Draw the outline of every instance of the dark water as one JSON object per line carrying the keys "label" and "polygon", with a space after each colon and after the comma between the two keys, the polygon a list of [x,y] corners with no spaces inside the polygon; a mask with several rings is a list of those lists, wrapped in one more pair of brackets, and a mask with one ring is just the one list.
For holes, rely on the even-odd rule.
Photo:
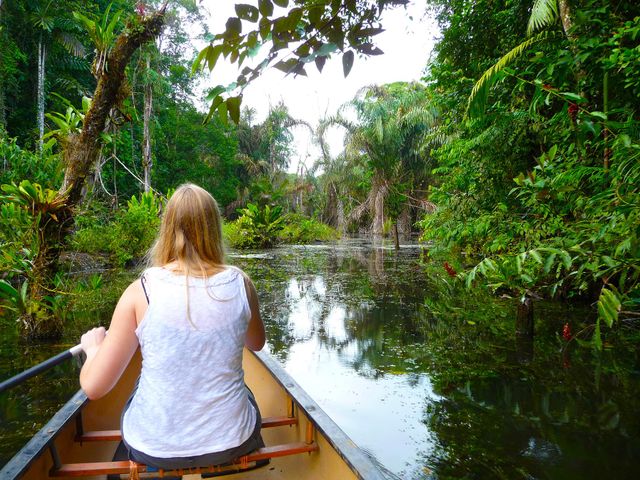
{"label": "dark water", "polygon": [[[350,437],[394,476],[404,479],[453,478],[529,478],[552,479],[640,478],[640,358],[638,333],[628,328],[606,333],[609,347],[599,354],[575,340],[567,343],[560,334],[566,322],[587,341],[592,312],[589,308],[539,302],[536,306],[536,340],[530,344],[515,341],[513,320],[515,300],[466,291],[453,285],[440,263],[427,259],[419,245],[404,245],[397,253],[390,244],[373,245],[367,241],[351,240],[332,245],[289,247],[248,254],[230,254],[231,261],[248,271],[258,288],[269,339],[268,349]],[[77,386],[74,366],[66,365],[10,394],[0,396],[1,443],[0,460],[6,461]],[[31,347],[27,352],[10,334],[3,333],[0,356],[0,378],[60,350],[62,346]],[[87,318],[108,317],[109,304],[103,310],[80,314]],[[83,319],[75,319],[70,330],[83,331]]]}

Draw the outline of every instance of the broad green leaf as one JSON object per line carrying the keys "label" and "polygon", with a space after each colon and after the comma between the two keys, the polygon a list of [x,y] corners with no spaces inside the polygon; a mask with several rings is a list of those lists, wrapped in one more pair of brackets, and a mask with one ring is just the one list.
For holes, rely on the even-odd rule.
{"label": "broad green leaf", "polygon": [[223,103],[223,98],[219,95],[212,99],[212,102],[208,113],[203,123],[207,123],[211,119],[213,115],[217,110],[219,106]]}
{"label": "broad green leaf", "polygon": [[349,74],[352,68],[354,60],[354,52],[350,50],[343,54],[342,59],[344,77],[346,78]]}
{"label": "broad green leaf", "polygon": [[364,54],[373,56],[378,55],[382,55],[384,52],[379,48],[370,43],[364,43],[366,44],[358,45],[355,47],[360,53],[364,53]]}
{"label": "broad green leaf", "polygon": [[218,59],[223,49],[222,45],[217,45],[210,48],[206,55],[206,60],[209,70],[212,71],[215,66]]}
{"label": "broad green leaf", "polygon": [[280,7],[285,8],[288,6],[289,1],[287,0],[273,0],[273,3]]}
{"label": "broad green leaf", "polygon": [[324,12],[324,6],[319,5],[315,5],[311,7],[310,6],[308,13],[308,18],[309,22],[313,25],[317,24],[321,19]]}
{"label": "broad green leaf", "polygon": [[259,10],[263,17],[268,17],[272,15],[273,13],[273,5],[271,1],[269,0],[258,0],[258,4]]}
{"label": "broad green leaf", "polygon": [[280,61],[275,64],[274,63],[274,67],[288,74],[289,73],[293,72],[294,68],[297,66],[298,62],[296,59],[289,59],[285,61]]}
{"label": "broad green leaf", "polygon": [[238,35],[242,32],[242,24],[239,18],[235,17],[231,17],[226,21],[225,37],[234,37]]}
{"label": "broad green leaf", "polygon": [[326,61],[326,57],[324,56],[319,56],[314,59],[317,68],[319,72],[322,72],[324,66]]}
{"label": "broad green leaf", "polygon": [[217,85],[217,86],[211,89],[208,93],[206,98],[208,101],[212,101],[222,93],[226,91],[228,89],[222,85]]}
{"label": "broad green leaf", "polygon": [[229,97],[226,101],[227,109],[230,117],[235,124],[239,124],[240,118],[240,107],[242,99],[241,95],[233,97]]}
{"label": "broad green leaf", "polygon": [[272,24],[270,20],[268,18],[264,17],[260,19],[259,26],[259,30],[262,40],[266,40],[270,33]]}
{"label": "broad green leaf", "polygon": [[200,67],[201,69],[201,64],[202,62],[208,54],[209,50],[213,48],[212,46],[208,46],[206,47],[200,51],[198,55],[192,64],[191,73],[193,75],[197,72]]}
{"label": "broad green leaf", "polygon": [[587,101],[585,98],[575,93],[571,92],[560,92],[559,95],[568,100],[578,103],[582,103]]}
{"label": "broad green leaf", "polygon": [[235,10],[237,15],[241,20],[245,20],[251,22],[257,22],[259,17],[259,13],[258,8],[252,5],[246,4],[235,4]]}
{"label": "broad green leaf", "polygon": [[303,15],[303,10],[300,8],[293,8],[286,17],[288,26],[290,30],[295,30]]}
{"label": "broad green leaf", "polygon": [[4,279],[0,279],[0,297],[8,299],[14,299],[14,300],[18,298],[19,294],[18,290],[17,290]]}

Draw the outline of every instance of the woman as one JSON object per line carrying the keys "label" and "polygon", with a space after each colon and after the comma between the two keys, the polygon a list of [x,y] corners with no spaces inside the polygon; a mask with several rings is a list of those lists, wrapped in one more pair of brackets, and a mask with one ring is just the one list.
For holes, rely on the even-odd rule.
{"label": "woman", "polygon": [[119,379],[139,345],[143,358],[141,374],[135,392],[125,407],[122,418],[123,441],[132,460],[165,469],[215,465],[227,462],[263,446],[260,434],[260,415],[253,397],[244,384],[242,365],[242,347],[260,351],[265,342],[265,331],[260,315],[256,291],[250,279],[237,268],[224,265],[220,214],[216,202],[208,192],[192,183],[178,188],[167,204],[157,239],[150,252],[151,267],[125,290],[114,311],[108,335],[103,327],[93,329],[83,335],[81,342],[87,357],[80,374],[81,387],[90,399],[100,398],[110,391]]}

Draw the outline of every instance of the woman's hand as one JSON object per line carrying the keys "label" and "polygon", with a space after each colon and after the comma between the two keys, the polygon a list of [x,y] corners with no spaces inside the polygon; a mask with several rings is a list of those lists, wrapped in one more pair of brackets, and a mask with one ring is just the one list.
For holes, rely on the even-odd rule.
{"label": "woman's hand", "polygon": [[106,331],[104,327],[98,327],[90,330],[83,334],[81,338],[81,342],[82,348],[88,358],[93,357],[98,350],[100,346],[103,342],[106,335]]}

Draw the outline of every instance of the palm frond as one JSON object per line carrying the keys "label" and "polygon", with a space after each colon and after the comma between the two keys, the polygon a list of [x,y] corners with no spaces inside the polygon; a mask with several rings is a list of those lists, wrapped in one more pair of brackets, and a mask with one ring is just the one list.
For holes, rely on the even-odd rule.
{"label": "palm frond", "polygon": [[61,31],[56,33],[55,37],[58,42],[64,47],[66,51],[72,55],[77,57],[81,57],[85,55],[85,48],[81,41],[73,33]]}
{"label": "palm frond", "polygon": [[537,31],[553,24],[558,19],[558,0],[535,0],[532,9],[527,28],[527,35],[530,36]]}
{"label": "palm frond", "polygon": [[543,31],[519,44],[501,58],[494,65],[484,72],[480,79],[475,84],[469,97],[467,107],[467,115],[472,117],[481,115],[485,109],[491,87],[501,72],[510,64],[522,56],[525,51],[534,44],[549,37],[551,35],[548,31]]}

